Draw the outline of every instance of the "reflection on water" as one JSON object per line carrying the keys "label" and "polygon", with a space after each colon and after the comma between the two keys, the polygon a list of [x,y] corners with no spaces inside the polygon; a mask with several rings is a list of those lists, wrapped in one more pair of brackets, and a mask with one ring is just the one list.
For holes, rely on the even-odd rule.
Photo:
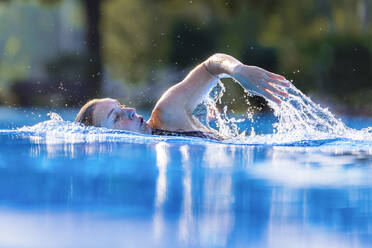
{"label": "reflection on water", "polygon": [[[217,114],[217,123],[207,123],[219,127],[219,131],[232,139],[223,142],[183,137],[170,137],[135,134],[123,131],[83,126],[73,122],[65,121],[56,114],[51,114],[50,120],[15,130],[0,130],[0,247],[7,247],[287,247],[369,247],[372,241],[372,127],[352,129],[336,118],[327,110],[314,103],[292,85],[288,90],[290,96],[280,105],[272,104],[274,115],[270,118],[249,118],[237,121],[224,110],[224,114]],[[215,100],[209,102],[210,107],[214,107]],[[244,131],[252,135],[245,136]]]}
{"label": "reflection on water", "polygon": [[163,234],[164,224],[164,218],[163,213],[164,203],[166,199],[167,189],[167,174],[166,176],[169,153],[168,155],[167,150],[167,143],[161,142],[155,145],[156,157],[156,165],[158,169],[158,174],[156,182],[155,208],[155,213],[153,219],[153,223],[154,237],[158,244],[159,240],[160,241]]}
{"label": "reflection on water", "polygon": [[184,176],[182,181],[183,191],[183,200],[182,211],[179,222],[179,234],[178,234],[180,242],[184,243],[188,243],[188,241],[194,242],[195,239],[192,237],[196,237],[197,234],[195,226],[196,223],[193,217],[192,212],[192,176],[191,169],[192,163],[191,165],[190,160],[189,145],[184,145],[180,147],[180,151],[182,156],[182,165],[184,172]]}
{"label": "reflection on water", "polygon": [[4,145],[0,154],[0,227],[0,246],[33,247],[72,247],[90,246],[121,247],[291,247],[368,247],[372,239],[372,183],[371,172],[372,156],[366,152],[342,152],[330,149],[321,152],[317,147],[237,146],[211,143],[191,145],[181,140],[143,144],[119,142],[48,144],[2,135],[1,140]]}

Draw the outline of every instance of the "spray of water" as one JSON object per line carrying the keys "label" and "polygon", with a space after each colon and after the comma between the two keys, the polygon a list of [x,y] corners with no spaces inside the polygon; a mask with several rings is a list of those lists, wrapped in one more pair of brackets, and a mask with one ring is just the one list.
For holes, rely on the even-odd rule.
{"label": "spray of water", "polygon": [[[229,142],[249,144],[298,144],[298,142],[311,141],[344,139],[372,141],[372,127],[358,130],[347,127],[341,120],[336,118],[329,110],[315,103],[294,86],[292,83],[288,89],[281,89],[287,91],[288,97],[282,99],[282,103],[278,104],[273,102],[269,102],[269,106],[274,110],[274,114],[279,121],[273,125],[273,133],[257,135],[254,129],[250,130],[240,130],[236,124],[241,120],[229,117],[226,105],[221,113],[218,112],[216,105],[221,99],[225,89],[220,81],[218,88],[211,91],[216,93],[211,94],[208,98],[204,100],[204,104],[215,113],[219,113],[215,116],[216,128],[222,136],[228,138]],[[247,119],[253,113],[246,113]]]}
{"label": "spray of water", "polygon": [[299,132],[306,136],[312,137],[324,134],[329,135],[342,135],[346,133],[348,129],[341,120],[335,118],[335,116],[325,108],[323,108],[314,102],[295,87],[292,85],[287,91],[289,94],[288,98],[283,100],[284,101],[280,104],[269,103],[274,110],[275,115],[279,118],[279,122],[275,125],[276,129],[276,133],[281,134],[294,133]]}
{"label": "spray of water", "polygon": [[193,114],[200,121],[206,126],[210,128],[216,129],[221,137],[225,137],[227,139],[233,138],[244,137],[246,132],[239,129],[237,123],[244,121],[244,119],[238,119],[229,115],[227,106],[223,107],[222,111],[218,110],[217,103],[221,104],[221,99],[224,94],[226,90],[222,82],[220,80],[214,89],[212,89],[208,96],[204,98],[202,103],[196,108]]}
{"label": "spray of water", "polygon": [[[273,132],[266,134],[259,134],[252,128],[249,130],[240,130],[237,123],[249,119],[254,119],[252,113],[247,113],[244,119],[237,119],[229,114],[226,106],[220,111],[217,107],[217,103],[221,104],[221,98],[225,92],[225,88],[221,81],[204,100],[202,104],[194,111],[194,115],[205,125],[218,131],[221,136],[226,138],[225,142],[237,144],[258,144],[302,146],[324,144],[324,140],[329,140],[334,143],[339,142],[349,142],[357,141],[357,145],[369,146],[372,145],[372,127],[360,130],[356,130],[348,127],[340,120],[335,117],[331,112],[315,103],[293,85],[285,89],[288,93],[288,97],[282,100],[281,104],[269,102],[270,107],[274,110],[274,114],[278,120],[272,127]],[[123,131],[92,127],[86,127],[80,124],[63,120],[57,113],[49,113],[50,120],[30,127],[24,127],[17,130],[33,137],[45,139],[55,142],[83,142],[132,141],[146,142],[150,139],[154,142],[160,138]],[[195,143],[192,138],[187,142]],[[165,137],[159,139],[171,139],[173,138]]]}

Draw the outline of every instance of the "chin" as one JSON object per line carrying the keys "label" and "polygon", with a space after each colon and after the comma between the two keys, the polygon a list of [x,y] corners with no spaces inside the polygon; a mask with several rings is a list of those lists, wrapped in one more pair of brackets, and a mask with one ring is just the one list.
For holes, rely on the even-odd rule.
{"label": "chin", "polygon": [[146,124],[141,132],[141,133],[146,134],[152,134],[152,129]]}

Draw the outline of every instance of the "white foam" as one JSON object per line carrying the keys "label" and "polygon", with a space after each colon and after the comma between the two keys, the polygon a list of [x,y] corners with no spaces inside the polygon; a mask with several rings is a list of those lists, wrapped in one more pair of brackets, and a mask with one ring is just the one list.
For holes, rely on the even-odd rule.
{"label": "white foam", "polygon": [[[225,91],[224,85],[220,82],[217,87],[217,90],[213,89],[210,95],[203,102],[205,108],[200,110],[198,118],[208,126],[211,112],[215,114],[214,119],[217,130],[221,136],[226,137],[226,140],[221,143],[239,145],[275,145],[298,146],[324,146],[329,148],[331,146],[348,146],[350,149],[371,150],[372,142],[372,127],[366,128],[361,130],[357,130],[347,127],[342,121],[338,119],[327,109],[315,103],[294,86],[292,85],[287,89],[281,89],[287,91],[289,95],[280,105],[270,101],[269,104],[273,109],[278,122],[273,124],[273,132],[268,134],[256,134],[254,128],[247,130],[240,130],[237,124],[243,120],[230,117],[226,106],[220,114],[215,104],[219,102]],[[146,135],[125,131],[93,127],[87,127],[77,123],[63,120],[57,113],[49,113],[50,120],[39,123],[33,126],[26,126],[19,129],[16,132],[22,133],[26,138],[28,135],[33,142],[62,143],[81,143],[121,141],[141,143],[165,141],[172,142],[183,142],[191,144],[204,144],[212,141],[189,137],[171,137]],[[246,113],[247,118],[253,121],[251,113]]]}

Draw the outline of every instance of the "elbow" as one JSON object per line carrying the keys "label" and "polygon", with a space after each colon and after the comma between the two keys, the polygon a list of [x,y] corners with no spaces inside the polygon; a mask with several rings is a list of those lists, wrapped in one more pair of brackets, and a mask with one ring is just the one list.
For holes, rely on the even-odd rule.
{"label": "elbow", "polygon": [[217,53],[213,54],[213,55],[208,58],[210,59],[216,59],[226,57],[230,57],[232,56],[222,53]]}
{"label": "elbow", "polygon": [[217,76],[222,73],[222,61],[224,60],[220,59],[225,55],[221,53],[216,53],[211,56],[206,60],[202,63],[204,64],[206,69],[211,75],[216,76]]}
{"label": "elbow", "polygon": [[222,74],[226,74],[231,75],[234,70],[241,62],[229,55],[221,53],[217,53],[215,54],[214,54],[205,61],[204,64],[205,66],[207,71],[214,76],[218,76]]}

